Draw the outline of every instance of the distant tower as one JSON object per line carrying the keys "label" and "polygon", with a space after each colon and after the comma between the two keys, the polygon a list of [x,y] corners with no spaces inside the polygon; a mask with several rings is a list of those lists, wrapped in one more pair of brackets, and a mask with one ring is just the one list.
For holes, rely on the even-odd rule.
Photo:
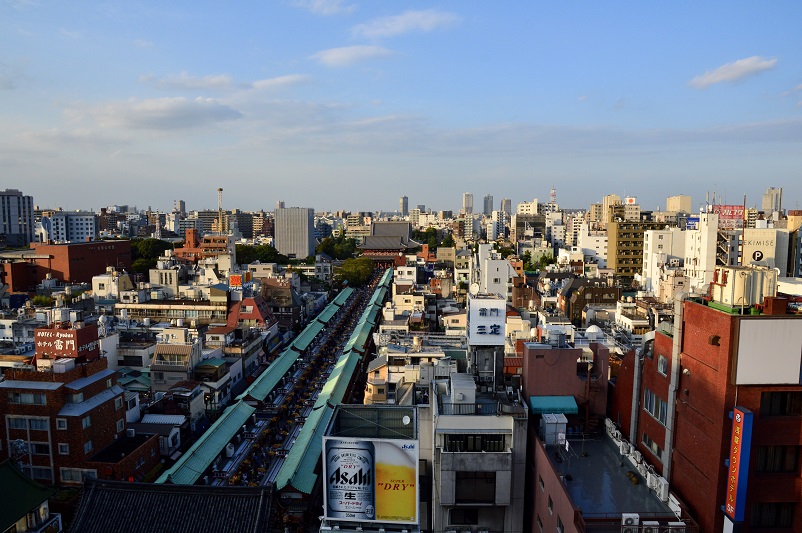
{"label": "distant tower", "polygon": [[222,195],[223,189],[221,188],[217,188],[218,194],[218,230],[220,234],[224,233],[223,228],[223,218],[222,199]]}
{"label": "distant tower", "polygon": [[780,212],[782,209],[782,188],[769,187],[763,195],[762,200],[762,210],[767,214],[775,212]]}
{"label": "distant tower", "polygon": [[285,207],[285,202],[283,201],[277,201],[276,204],[276,209],[284,209]]}
{"label": "distant tower", "polygon": [[408,197],[406,196],[401,196],[400,198],[399,209],[401,216],[405,217],[409,214],[408,203]]}
{"label": "distant tower", "polygon": [[503,198],[501,201],[501,211],[507,215],[511,215],[512,214],[511,209],[511,199],[507,198]]}
{"label": "distant tower", "polygon": [[557,201],[556,200],[556,190],[555,186],[552,186],[550,192],[550,203],[554,205],[556,205]]}
{"label": "distant tower", "polygon": [[467,193],[463,193],[462,210],[463,214],[473,214],[473,193]]}
{"label": "distant tower", "polygon": [[490,216],[493,211],[493,206],[494,200],[492,195],[486,194],[483,199],[483,214]]}

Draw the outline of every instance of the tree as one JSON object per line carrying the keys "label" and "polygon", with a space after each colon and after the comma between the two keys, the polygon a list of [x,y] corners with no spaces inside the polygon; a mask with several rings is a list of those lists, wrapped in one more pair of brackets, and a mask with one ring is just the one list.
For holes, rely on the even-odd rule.
{"label": "tree", "polygon": [[443,239],[441,243],[441,246],[446,247],[453,247],[455,246],[455,242],[452,234],[451,233],[447,233]]}
{"label": "tree", "polygon": [[373,273],[374,267],[373,260],[366,257],[345,260],[337,272],[335,281],[341,284],[347,283],[351,287],[359,287],[367,283],[370,279]]}
{"label": "tree", "polygon": [[316,249],[317,253],[323,253],[334,259],[343,260],[353,258],[357,249],[357,244],[355,239],[350,238],[346,238],[344,234],[340,233],[339,235],[324,238]]}
{"label": "tree", "polygon": [[131,268],[132,272],[138,274],[148,274],[149,270],[156,267],[156,259],[147,259],[141,258],[133,261]]}
{"label": "tree", "polygon": [[136,261],[138,259],[147,259],[155,261],[159,257],[163,255],[166,250],[172,250],[174,246],[170,243],[159,239],[151,238],[145,239],[132,239],[131,244],[132,260]]}

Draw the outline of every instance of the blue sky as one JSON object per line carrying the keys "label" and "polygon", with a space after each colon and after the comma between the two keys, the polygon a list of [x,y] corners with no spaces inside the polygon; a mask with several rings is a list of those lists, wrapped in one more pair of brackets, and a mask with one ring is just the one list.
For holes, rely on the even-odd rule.
{"label": "blue sky", "polygon": [[463,191],[473,192],[478,206],[484,193],[514,201],[546,200],[553,184],[562,207],[584,208],[609,193],[636,196],[644,209],[663,208],[667,195],[690,194],[697,208],[713,190],[727,202],[757,205],[768,186],[784,187],[784,206],[802,209],[802,2],[753,2],[373,2],[325,0],[278,0],[266,2],[51,2],[32,0],[0,0],[0,188],[20,188],[42,206],[79,209],[126,203],[170,210],[175,199],[184,199],[190,209],[216,208],[218,187],[223,187],[225,208],[272,209],[277,201],[324,210],[394,210],[401,195],[435,210],[459,208]]}

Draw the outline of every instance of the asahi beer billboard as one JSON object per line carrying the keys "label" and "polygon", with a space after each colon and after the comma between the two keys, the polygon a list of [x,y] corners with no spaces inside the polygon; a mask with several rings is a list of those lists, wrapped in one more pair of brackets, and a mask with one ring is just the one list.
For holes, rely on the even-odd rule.
{"label": "asahi beer billboard", "polygon": [[418,442],[414,440],[364,439],[347,439],[324,437],[324,514],[327,519],[418,524]]}

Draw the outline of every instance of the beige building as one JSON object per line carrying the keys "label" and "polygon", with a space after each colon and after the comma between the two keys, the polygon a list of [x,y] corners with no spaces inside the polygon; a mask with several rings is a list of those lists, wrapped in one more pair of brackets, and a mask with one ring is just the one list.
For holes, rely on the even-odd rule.
{"label": "beige building", "polygon": [[691,213],[692,204],[691,200],[691,196],[685,195],[676,195],[667,198],[666,205],[666,211],[673,212]]}
{"label": "beige building", "polygon": [[609,222],[607,230],[608,237],[607,256],[607,268],[610,268],[617,277],[628,278],[633,278],[642,272],[644,247],[644,233],[648,230],[664,229],[665,224],[653,222]]}

